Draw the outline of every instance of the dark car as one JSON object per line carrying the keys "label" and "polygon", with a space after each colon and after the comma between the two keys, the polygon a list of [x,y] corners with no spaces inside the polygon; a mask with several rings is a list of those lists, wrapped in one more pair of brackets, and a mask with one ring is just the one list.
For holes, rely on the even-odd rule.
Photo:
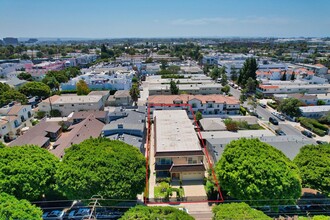
{"label": "dark car", "polygon": [[303,130],[301,133],[306,136],[310,138],[314,137],[312,136],[314,135],[310,132],[306,130]]}
{"label": "dark car", "polygon": [[262,103],[259,103],[259,106],[263,107],[261,108],[266,108],[266,104]]}
{"label": "dark car", "polygon": [[285,132],[281,131],[283,130],[278,129],[274,131],[276,132],[276,134],[280,136],[285,136],[286,135]]}
{"label": "dark car", "polygon": [[308,205],[301,207],[304,212],[308,213],[312,213],[314,215],[321,214],[325,214],[327,211],[325,207],[325,205],[319,204],[310,204],[312,205]]}
{"label": "dark car", "polygon": [[89,208],[74,208],[69,210],[68,210],[64,216],[63,220],[64,219],[71,220],[80,220],[84,218],[86,216],[90,215],[90,213],[91,209]]}
{"label": "dark car", "polygon": [[320,145],[327,144],[329,143],[325,141],[323,141],[317,140],[316,143]]}
{"label": "dark car", "polygon": [[62,220],[65,213],[64,210],[58,209],[60,210],[55,210],[47,211],[43,213],[42,218],[44,220]]}
{"label": "dark car", "polygon": [[282,213],[283,213],[290,216],[301,214],[301,208],[299,206],[295,205],[289,205],[287,206],[280,206],[279,208],[279,212]]}
{"label": "dark car", "polygon": [[278,120],[273,117],[271,117],[269,118],[269,122],[270,122],[275,125],[278,125],[279,124]]}

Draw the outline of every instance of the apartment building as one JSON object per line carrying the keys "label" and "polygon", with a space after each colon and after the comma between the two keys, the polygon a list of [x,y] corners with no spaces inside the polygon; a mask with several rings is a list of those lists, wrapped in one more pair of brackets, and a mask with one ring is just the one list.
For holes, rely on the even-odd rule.
{"label": "apartment building", "polygon": [[15,106],[0,109],[0,140],[3,141],[9,141],[17,137],[17,135],[21,134],[21,129],[31,124],[27,121],[31,119],[32,119],[33,113],[30,105],[24,105],[16,104]]}
{"label": "apartment building", "polygon": [[[238,100],[233,97],[230,97],[218,94],[206,95],[192,95],[182,94],[180,95],[165,95],[149,96],[148,103],[151,107],[151,111],[159,109],[164,109],[164,107],[160,107],[160,105],[165,104],[189,104],[194,112],[198,111],[205,115],[235,115],[239,114],[240,104]],[[167,109],[175,108],[176,109],[185,109],[190,116],[190,108],[186,106],[182,106],[178,105],[177,107],[167,107]]]}
{"label": "apartment building", "polygon": [[154,111],[154,147],[154,155],[150,155],[155,157],[155,164],[156,178],[165,177],[170,177],[174,180],[203,180],[206,170],[204,153],[201,147],[193,125],[184,110],[162,110],[160,111]]}
{"label": "apartment building", "polygon": [[39,105],[39,111],[43,111],[48,113],[52,110],[58,110],[61,112],[61,116],[67,116],[74,112],[93,110],[103,110],[104,104],[103,106],[102,96],[100,95],[95,95],[81,96],[73,95],[61,96],[55,95],[51,97],[42,101]]}
{"label": "apartment building", "polygon": [[132,105],[133,102],[131,97],[130,94],[129,90],[117,90],[114,95],[109,96],[108,100],[107,101],[107,105],[112,106],[128,106]]}
{"label": "apartment building", "polygon": [[272,96],[275,94],[296,93],[305,93],[318,94],[322,94],[329,93],[330,91],[330,84],[286,84],[272,85],[260,84],[258,88],[257,87],[257,91],[262,93],[265,96]]}
{"label": "apartment building", "polygon": [[[220,94],[222,86],[219,84],[214,83],[212,84],[177,84],[177,88],[178,87],[180,92],[182,93],[191,94],[199,94],[203,95],[210,94]],[[149,85],[149,95],[169,95],[171,94],[170,85],[168,84],[151,84],[153,85]]]}

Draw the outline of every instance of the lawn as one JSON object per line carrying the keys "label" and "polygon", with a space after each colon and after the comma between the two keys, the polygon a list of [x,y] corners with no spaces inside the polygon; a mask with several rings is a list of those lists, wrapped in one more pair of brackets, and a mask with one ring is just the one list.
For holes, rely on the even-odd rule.
{"label": "lawn", "polygon": [[174,188],[169,185],[169,183],[163,182],[162,182],[158,184],[158,185],[154,187],[154,197],[157,198],[165,198],[166,196],[166,192],[171,189],[173,196],[175,191],[176,193],[176,197],[182,198],[183,196],[184,198],[184,192],[183,188]]}
{"label": "lawn", "polygon": [[170,187],[169,183],[163,182],[160,183],[156,186],[154,188],[154,194],[155,198],[164,198],[165,196],[165,194],[168,188],[170,188]]}

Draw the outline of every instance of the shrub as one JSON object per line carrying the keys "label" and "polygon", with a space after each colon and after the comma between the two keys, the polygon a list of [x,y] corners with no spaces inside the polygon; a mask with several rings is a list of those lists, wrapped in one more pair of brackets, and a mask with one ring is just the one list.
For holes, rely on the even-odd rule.
{"label": "shrub", "polygon": [[50,111],[50,116],[53,117],[61,117],[61,113],[58,109],[54,109]]}
{"label": "shrub", "polygon": [[167,183],[171,183],[171,178],[170,177],[166,177],[164,178],[158,178],[156,179],[156,183],[166,182]]}
{"label": "shrub", "polygon": [[320,123],[316,120],[314,119],[301,117],[300,119],[299,117],[299,121],[302,127],[304,127],[310,130],[320,136],[324,136],[327,132],[328,131],[328,127],[327,126]]}
{"label": "shrub", "polygon": [[274,102],[269,102],[271,101],[267,102],[267,105],[274,109],[277,109],[277,104]]}
{"label": "shrub", "polygon": [[45,117],[46,113],[47,112],[42,111],[38,111],[36,114],[36,118],[39,119],[41,119]]}
{"label": "shrub", "polygon": [[236,132],[239,128],[238,124],[237,122],[232,120],[233,119],[225,119],[224,122],[228,131],[232,131]]}
{"label": "shrub", "polygon": [[247,111],[244,107],[240,106],[240,114],[245,116]]}

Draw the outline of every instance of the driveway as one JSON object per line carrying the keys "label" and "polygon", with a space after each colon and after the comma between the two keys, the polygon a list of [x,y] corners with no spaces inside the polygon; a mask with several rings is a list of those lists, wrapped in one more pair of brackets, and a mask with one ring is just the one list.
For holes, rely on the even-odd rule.
{"label": "driveway", "polygon": [[[182,186],[184,190],[185,196],[186,197],[188,201],[207,201],[207,197],[202,180],[194,180],[188,181],[182,181]],[[178,187],[180,186],[178,181],[174,182],[172,182],[172,186],[174,187]]]}

